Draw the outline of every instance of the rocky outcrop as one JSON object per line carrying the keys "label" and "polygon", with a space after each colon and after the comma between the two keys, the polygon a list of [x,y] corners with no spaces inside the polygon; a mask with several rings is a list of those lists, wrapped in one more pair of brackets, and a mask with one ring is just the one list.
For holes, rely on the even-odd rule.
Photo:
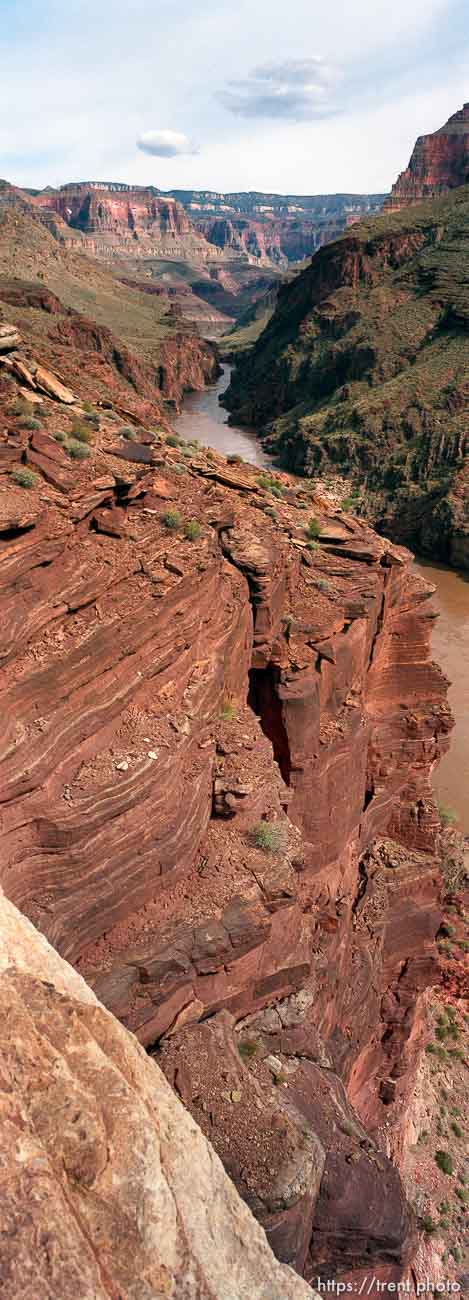
{"label": "rocky outcrop", "polygon": [[469,359],[467,345],[469,302],[461,261],[469,219],[469,191],[463,187],[447,197],[422,206],[388,213],[352,230],[316,254],[308,268],[279,290],[276,310],[254,347],[240,359],[224,399],[234,420],[259,428],[267,449],[275,453],[284,467],[307,475],[340,473],[349,481],[353,496],[361,499],[361,511],[380,531],[424,554],[452,563],[468,562],[468,487],[466,410],[469,390]]}
{"label": "rocky outcrop", "polygon": [[40,1295],[52,1300],[107,1300],[110,1295],[126,1300],[172,1300],[305,1300],[314,1294],[306,1284],[274,1259],[263,1233],[225,1174],[220,1160],[153,1063],[133,1039],[97,1002],[85,983],[6,900],[0,896],[0,998],[1,1126],[3,1183],[0,1294],[8,1300]]}
{"label": "rocky outcrop", "polygon": [[[388,1281],[406,1273],[415,1230],[396,1171],[389,1164],[390,1134],[396,1151],[422,1037],[421,993],[434,978],[434,938],[439,925],[439,878],[433,849],[439,825],[429,778],[451,728],[443,675],[429,661],[430,589],[412,573],[411,557],[353,518],[335,513],[326,495],[277,474],[272,480],[197,447],[173,445],[149,428],[123,428],[111,409],[94,408],[87,456],[73,461],[66,442],[53,438],[67,417],[44,395],[41,430],[23,428],[8,417],[2,451],[1,539],[2,687],[1,817],[4,891],[63,955],[72,959],[103,1002],[154,1052],[203,1125],[211,1121],[210,1091],[198,1092],[193,1060],[221,1025],[212,1139],[282,1259],[312,1275],[354,1277],[371,1265]],[[243,1099],[278,1144],[278,1162],[271,1190],[259,1165],[247,1162]],[[242,1045],[251,1034],[267,1048],[245,1075]],[[292,1075],[292,1090],[273,1095],[268,1055],[280,1060],[278,1088]],[[33,470],[33,481],[22,487],[21,465]],[[185,1064],[179,1083],[172,1042]],[[373,1225],[376,1207],[386,1199],[389,1207]]]}
{"label": "rocky outcrop", "polygon": [[83,235],[85,247],[98,256],[107,259],[126,254],[132,257],[172,257],[181,255],[203,261],[216,256],[215,251],[194,228],[181,205],[170,196],[163,196],[155,187],[134,187],[118,184],[94,183],[67,184],[56,190],[49,188],[31,197],[34,206],[44,213],[46,221],[52,229],[53,213],[69,226]]}
{"label": "rocky outcrop", "polygon": [[436,197],[469,182],[469,103],[451,116],[446,124],[433,133],[421,136],[417,140],[408,167],[400,175],[393,187],[390,197],[386,200],[385,207],[395,209],[424,200],[431,197]]}

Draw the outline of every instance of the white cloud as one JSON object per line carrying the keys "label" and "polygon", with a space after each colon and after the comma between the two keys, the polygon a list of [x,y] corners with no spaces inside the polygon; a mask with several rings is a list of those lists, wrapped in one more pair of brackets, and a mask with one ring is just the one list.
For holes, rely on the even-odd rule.
{"label": "white cloud", "polygon": [[245,81],[232,81],[228,83],[228,88],[218,93],[217,98],[228,110],[237,115],[250,118],[271,118],[297,121],[321,118],[332,116],[337,110],[334,94],[339,72],[318,55],[309,58],[286,60],[280,63],[270,62],[256,67]]}
{"label": "white cloud", "polygon": [[146,130],[137,140],[137,148],[143,152],[152,155],[167,158],[183,155],[196,155],[199,151],[184,133],[170,130]]}

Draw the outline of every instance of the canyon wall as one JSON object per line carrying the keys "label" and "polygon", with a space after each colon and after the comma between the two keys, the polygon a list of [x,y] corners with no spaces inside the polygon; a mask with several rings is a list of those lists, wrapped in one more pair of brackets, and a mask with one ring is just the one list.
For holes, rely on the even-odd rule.
{"label": "canyon wall", "polygon": [[[417,1230],[394,1164],[424,1031],[420,996],[436,976],[434,938],[440,919],[435,841],[439,826],[429,778],[451,730],[445,679],[430,661],[431,589],[413,574],[410,556],[351,517],[336,514],[325,495],[280,475],[266,480],[254,469],[193,446],[174,445],[147,427],[129,440],[112,410],[99,410],[85,456],[72,461],[73,430],[62,443],[53,436],[73,419],[58,403],[44,397],[40,430],[28,430],[4,405],[0,499],[3,630],[1,793],[2,882],[5,893],[62,955],[72,960],[101,1000],[154,1055],[218,1152],[240,1193],[265,1228],[277,1257],[308,1276],[359,1278],[368,1267],[387,1281],[408,1275]],[[11,404],[11,371],[0,396]]]}
{"label": "canyon wall", "polygon": [[45,215],[46,221],[51,222],[51,214],[55,214],[71,228],[81,232],[87,249],[99,257],[112,258],[117,256],[186,258],[203,261],[216,258],[216,251],[193,226],[182,206],[170,196],[164,197],[152,187],[128,187],[123,185],[84,183],[65,185],[55,192],[51,187],[31,197],[31,203]]}
{"label": "canyon wall", "polygon": [[363,514],[382,532],[424,554],[455,564],[469,565],[467,421],[465,416],[469,391],[469,355],[467,345],[469,302],[464,271],[469,215],[469,189],[463,186],[444,198],[377,217],[356,227],[315,255],[309,267],[279,290],[275,312],[254,347],[240,359],[224,399],[234,421],[257,427],[266,445],[287,469],[308,475],[342,475],[344,498],[351,492]]}
{"label": "canyon wall", "polygon": [[435,132],[421,136],[417,140],[408,166],[400,175],[385,203],[385,208],[395,209],[443,194],[457,187],[467,184],[469,180],[469,103],[450,117],[447,123]]}

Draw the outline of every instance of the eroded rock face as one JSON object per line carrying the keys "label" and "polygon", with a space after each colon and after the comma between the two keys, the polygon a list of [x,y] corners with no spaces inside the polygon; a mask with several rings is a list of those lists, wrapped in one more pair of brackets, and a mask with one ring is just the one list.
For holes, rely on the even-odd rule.
{"label": "eroded rock face", "polygon": [[[422,1037],[421,994],[434,977],[434,939],[440,920],[435,840],[439,827],[429,776],[451,730],[444,677],[430,661],[431,589],[412,572],[411,557],[352,517],[336,511],[325,493],[274,475],[275,497],[257,471],[196,447],[173,446],[152,429],[120,430],[112,412],[95,415],[90,456],[73,464],[56,439],[57,403],[44,396],[41,431],[13,427],[2,443],[6,471],[0,495],[2,638],[2,876],[5,892],[61,953],[74,961],[109,1010],[161,1057],[177,1089],[176,1046],[189,1077],[184,1098],[204,1124],[210,1100],[194,1077],[195,1043],[204,1044],[220,1084],[214,1142],[281,1257],[312,1274],[352,1276],[371,1263],[392,1281],[406,1270],[413,1230],[398,1176],[386,1157],[396,1151]],[[224,1107],[222,1073],[233,1074],[232,1092],[257,1097],[264,1136],[278,1131],[278,1168],[270,1184],[247,1159],[250,1126],[238,1135],[237,1098]],[[235,1027],[263,1014],[274,1019],[252,1029],[265,1047],[246,1079]],[[38,477],[26,493],[8,472],[26,461]],[[293,1083],[270,1084],[269,1055]],[[306,544],[311,515],[319,545]],[[387,1197],[390,1217],[372,1218]],[[342,1116],[358,1137],[348,1146]]]}
{"label": "eroded rock face", "polygon": [[0,1294],[9,1300],[107,1300],[112,1295],[124,1300],[275,1300],[305,1300],[314,1294],[309,1287],[274,1259],[261,1230],[237,1194],[214,1151],[167,1084],[160,1071],[127,1032],[96,1001],[87,986],[2,895],[0,899],[0,1068],[2,1184]]}
{"label": "eroded rock face", "polygon": [[152,187],[131,187],[121,184],[68,184],[55,191],[50,188],[34,197],[32,201],[50,221],[51,214],[55,214],[71,228],[83,233],[86,245],[94,254],[108,259],[126,252],[134,258],[141,256],[195,256],[202,261],[216,256],[215,250],[193,226],[181,204]]}
{"label": "eroded rock face", "polygon": [[391,196],[386,200],[385,207],[397,208],[439,195],[467,183],[469,179],[469,104],[465,104],[461,109],[451,116],[446,124],[435,132],[418,138],[407,169],[401,174],[392,189]]}

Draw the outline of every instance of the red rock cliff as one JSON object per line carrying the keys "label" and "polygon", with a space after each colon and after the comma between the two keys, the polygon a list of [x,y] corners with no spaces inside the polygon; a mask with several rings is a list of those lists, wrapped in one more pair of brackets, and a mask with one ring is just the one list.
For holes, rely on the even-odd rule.
{"label": "red rock cliff", "polygon": [[[69,419],[53,401],[44,401],[41,431],[30,431],[6,413],[2,450],[1,530],[2,686],[1,817],[4,891],[63,954],[76,962],[102,1001],[157,1055],[168,1078],[212,1141],[243,1197],[262,1223],[279,1258],[305,1274],[359,1278],[364,1267],[393,1281],[407,1271],[415,1242],[415,1224],[388,1152],[397,1148],[421,1039],[420,995],[435,977],[433,940],[439,924],[439,876],[433,848],[438,825],[429,778],[450,730],[444,679],[429,659],[430,589],[413,574],[409,555],[349,516],[335,516],[326,498],[278,474],[276,497],[252,467],[230,465],[214,453],[171,447],[148,430],[129,443],[111,414],[101,414],[90,456],[76,460],[52,435]],[[320,545],[308,548],[305,526],[313,509]]]}
{"label": "red rock cliff", "polygon": [[465,104],[463,108],[450,117],[447,123],[434,133],[425,135],[418,138],[407,169],[402,172],[392,189],[391,195],[384,205],[387,208],[399,208],[446,192],[467,183],[469,179],[469,104]]}
{"label": "red rock cliff", "polygon": [[194,228],[181,204],[171,197],[162,197],[153,187],[131,187],[115,184],[68,184],[57,190],[48,189],[31,198],[31,202],[44,212],[46,219],[54,212],[69,226],[81,232],[85,238],[85,245],[95,254],[108,258],[124,252],[133,257],[196,254],[202,258],[215,257],[215,251]]}

